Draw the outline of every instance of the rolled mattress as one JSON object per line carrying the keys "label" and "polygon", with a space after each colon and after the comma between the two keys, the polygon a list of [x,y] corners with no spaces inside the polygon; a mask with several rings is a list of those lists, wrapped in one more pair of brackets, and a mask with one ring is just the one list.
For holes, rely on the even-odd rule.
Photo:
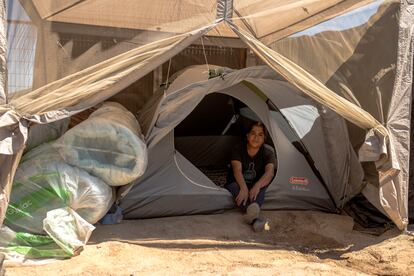
{"label": "rolled mattress", "polygon": [[107,102],[100,108],[93,113],[88,119],[66,132],[56,143],[62,157],[67,163],[87,171],[91,174],[100,178],[109,185],[114,186],[118,186],[127,184],[135,180],[144,173],[147,165],[147,149],[142,137],[139,125],[133,114],[117,103]]}

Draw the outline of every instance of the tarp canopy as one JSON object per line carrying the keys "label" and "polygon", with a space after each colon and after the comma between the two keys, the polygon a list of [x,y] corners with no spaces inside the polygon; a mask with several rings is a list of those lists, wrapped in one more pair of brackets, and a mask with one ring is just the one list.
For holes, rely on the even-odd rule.
{"label": "tarp canopy", "polygon": [[[47,123],[73,115],[121,92],[117,97],[139,109],[162,82],[168,83],[168,77],[178,69],[180,61],[186,58],[189,64],[205,63],[215,59],[224,66],[232,62],[233,66],[245,67],[259,60],[278,72],[288,81],[314,100],[336,112],[349,121],[350,138],[359,154],[360,162],[375,162],[365,193],[368,199],[391,218],[401,230],[407,223],[407,205],[409,134],[412,71],[413,1],[382,0],[376,1],[330,0],[306,0],[240,1],[236,0],[200,1],[124,1],[120,4],[114,1],[88,0],[45,1],[33,0],[7,1],[8,9],[6,22],[6,1],[2,0],[1,50],[8,44],[8,94],[5,80],[0,95],[0,162],[2,166],[0,178],[2,193],[1,204],[5,204],[15,169],[27,138],[27,129],[30,123]],[[195,53],[194,44],[202,54]],[[246,61],[237,65],[240,57]],[[3,81],[6,69],[2,67]]]}
{"label": "tarp canopy", "polygon": [[[284,0],[275,1],[271,0],[264,1],[260,0],[236,1],[199,0],[195,1],[188,0],[176,2],[172,1],[154,1],[148,0],[140,1],[128,0],[122,1],[122,5],[116,2],[108,0],[88,0],[84,1],[72,0],[58,2],[50,0],[45,1],[39,0],[32,1],[40,17],[45,20],[64,23],[94,25],[99,26],[169,32],[183,32],[203,26],[208,22],[213,22],[219,14],[217,12],[217,6],[233,6],[233,18],[238,25],[249,26],[257,38],[274,37],[276,33],[280,34],[284,29],[283,36],[293,33],[351,9],[373,1],[373,0],[358,1],[328,0],[323,1],[313,0],[300,1]],[[223,25],[208,34],[229,37],[237,37],[227,26]]]}

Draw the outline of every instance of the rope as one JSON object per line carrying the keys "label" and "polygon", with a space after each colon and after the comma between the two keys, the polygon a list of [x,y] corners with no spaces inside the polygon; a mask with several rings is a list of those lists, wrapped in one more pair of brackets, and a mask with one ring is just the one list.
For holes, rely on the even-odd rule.
{"label": "rope", "polygon": [[206,54],[203,40],[203,37],[201,37],[201,41],[203,52],[203,53],[205,60],[208,72],[210,72],[210,70]]}
{"label": "rope", "polygon": [[168,67],[167,76],[166,82],[165,89],[168,89],[169,85],[169,79],[171,64],[171,59],[169,59],[169,63]]}

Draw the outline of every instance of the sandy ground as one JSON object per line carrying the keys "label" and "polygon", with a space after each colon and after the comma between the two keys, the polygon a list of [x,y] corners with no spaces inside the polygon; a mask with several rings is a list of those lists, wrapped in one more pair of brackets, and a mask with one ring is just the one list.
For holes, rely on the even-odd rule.
{"label": "sandy ground", "polygon": [[90,241],[81,254],[73,258],[39,266],[15,267],[8,265],[6,275],[133,275],[157,274],[168,275],[208,274],[231,275],[387,275],[414,275],[414,237],[401,234],[395,228],[379,236],[368,235],[353,230],[353,222],[350,217],[316,212],[283,211],[265,212],[269,220],[270,229],[262,233],[254,233],[248,225],[243,224],[242,215],[236,212],[214,215],[179,217],[126,221],[119,225],[97,226]]}

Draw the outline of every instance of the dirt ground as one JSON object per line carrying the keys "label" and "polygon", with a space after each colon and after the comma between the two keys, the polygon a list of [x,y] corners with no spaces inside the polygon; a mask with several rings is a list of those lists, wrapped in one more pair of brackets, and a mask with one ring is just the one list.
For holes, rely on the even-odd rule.
{"label": "dirt ground", "polygon": [[234,212],[215,215],[176,217],[129,221],[125,221],[121,224],[105,226],[99,225],[93,234],[91,240],[80,255],[66,260],[58,261],[45,265],[19,267],[7,265],[5,275],[139,275],[154,274],[171,275],[208,274],[233,275],[414,275],[414,237],[402,234],[396,229],[390,230],[378,237],[353,230],[353,220],[347,216],[328,214],[318,212],[282,211],[273,211],[264,213],[268,217],[270,229],[262,233],[254,233],[249,226],[243,223],[241,214]]}

